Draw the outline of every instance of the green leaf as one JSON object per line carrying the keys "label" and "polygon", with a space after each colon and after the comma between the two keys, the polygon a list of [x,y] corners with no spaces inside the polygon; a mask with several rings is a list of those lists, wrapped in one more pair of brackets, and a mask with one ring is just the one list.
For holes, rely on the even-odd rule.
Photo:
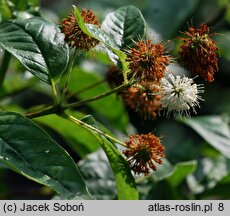
{"label": "green leaf", "polygon": [[115,11],[108,14],[102,24],[102,29],[111,36],[115,40],[116,44],[119,48],[128,48],[133,46],[133,41],[137,41],[145,35],[146,26],[145,21],[139,9],[131,5],[129,6],[122,7]]}
{"label": "green leaf", "polygon": [[161,34],[164,38],[171,38],[179,29],[183,23],[187,21],[188,16],[194,11],[199,1],[200,0],[192,0],[194,1],[188,0],[163,0],[165,1],[159,0],[151,0],[148,7],[145,12],[145,17],[151,25],[155,31],[156,31]]}
{"label": "green leaf", "polygon": [[[115,146],[104,137],[104,136],[100,135],[94,131],[92,131],[95,135],[100,143],[107,156],[112,169],[115,177],[116,184],[118,196],[118,199],[123,200],[134,200],[138,199],[138,193],[136,189],[135,181],[131,173],[131,171],[129,166],[127,162],[122,155]],[[98,127],[95,121],[92,116],[91,117],[90,115],[83,118],[82,121],[94,127]]]}
{"label": "green leaf", "polygon": [[47,83],[51,83],[51,79],[57,81],[60,77],[64,71],[68,63],[69,57],[69,51],[68,47],[64,41],[64,35],[60,31],[58,27],[42,18],[38,17],[23,20],[19,19],[11,21],[6,22],[0,25],[0,46],[5,49],[17,58],[27,69],[41,80]]}
{"label": "green leaf", "polygon": [[122,67],[122,70],[124,78],[124,82],[126,83],[128,82],[127,77],[128,71],[129,73],[128,62],[126,62],[126,54],[122,51],[120,49],[116,44],[113,38],[113,35],[112,37],[108,34],[102,29],[95,25],[84,23],[83,19],[80,12],[76,6],[72,6],[74,7],[74,14],[79,26],[83,32],[89,36],[98,40],[102,43],[105,51],[113,62],[116,64],[121,63]]}
{"label": "green leaf", "polygon": [[177,187],[188,175],[194,172],[197,166],[197,162],[195,161],[189,161],[187,162],[181,162],[176,164],[176,165],[169,176],[165,179],[174,187]]}
{"label": "green leaf", "polygon": [[47,133],[30,120],[16,113],[10,112],[0,112],[0,160],[5,163],[17,172],[24,176],[41,184],[48,186],[57,192],[63,199],[82,198],[90,198],[89,194],[84,181],[76,165],[68,153],[50,138]]}
{"label": "green leaf", "polygon": [[200,117],[197,117],[189,119],[185,119],[181,121],[183,122],[192,128],[205,140],[211,145],[218,150],[224,155],[229,158],[230,158],[230,129],[227,123],[223,121],[222,117],[216,116],[204,116]]}
{"label": "green leaf", "polygon": [[95,137],[89,132],[83,128],[71,122],[56,115],[49,115],[41,117],[34,119],[38,122],[44,124],[60,134],[71,147],[80,157],[84,157],[88,154],[96,150],[100,146],[97,141]]}
{"label": "green leaf", "polygon": [[171,164],[165,159],[163,164],[160,166],[158,168],[154,175],[154,179],[157,181],[165,180],[169,182],[172,187],[176,187],[190,174],[195,171],[195,170],[197,166],[197,162],[193,160],[194,161],[189,161],[176,163],[175,167]]}
{"label": "green leaf", "polygon": [[101,200],[111,200],[116,199],[116,186],[114,176],[105,153],[102,149],[101,149],[96,152],[88,155],[87,157],[80,161],[79,160],[78,166],[90,190],[90,191],[95,198]]}
{"label": "green leaf", "polygon": [[85,23],[82,17],[80,12],[77,7],[73,5],[74,11],[74,15],[77,22],[82,31],[89,36],[96,39],[113,49],[117,49],[115,42],[112,37],[111,37],[103,30],[97,26],[92,24],[89,24]]}

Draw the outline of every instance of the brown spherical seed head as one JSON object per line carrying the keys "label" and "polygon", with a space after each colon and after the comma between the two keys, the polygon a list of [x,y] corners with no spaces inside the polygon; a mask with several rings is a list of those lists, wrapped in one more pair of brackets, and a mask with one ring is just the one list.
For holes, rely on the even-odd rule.
{"label": "brown spherical seed head", "polygon": [[160,101],[161,100],[161,96],[162,95],[158,94],[160,90],[159,85],[159,83],[155,82],[147,82],[143,81],[137,85],[129,87],[129,88],[122,92],[122,97],[125,103],[129,108],[134,110],[139,114],[141,118],[146,119],[150,118],[155,119],[157,116],[162,107],[162,105]]}
{"label": "brown spherical seed head", "polygon": [[164,54],[165,48],[163,44],[159,43],[155,44],[150,40],[145,40],[143,39],[138,42],[135,43],[135,47],[130,49],[128,55],[127,60],[129,63],[129,68],[133,74],[137,77],[139,77],[142,79],[150,81],[150,80],[155,81],[160,80],[164,75],[166,70],[166,66],[170,63],[169,56],[165,55]]}
{"label": "brown spherical seed head", "polygon": [[137,134],[130,136],[128,141],[126,142],[127,148],[127,149],[123,151],[124,154],[127,158],[128,164],[129,162],[130,167],[135,174],[141,174],[148,175],[151,169],[155,171],[157,168],[155,164],[155,163],[159,164],[163,164],[162,158],[166,157],[165,156],[164,151],[165,149],[163,145],[161,144],[160,139],[151,133],[147,133],[149,134],[145,134],[137,135]]}
{"label": "brown spherical seed head", "polygon": [[[65,41],[69,43],[71,45],[79,49],[84,50],[89,50],[97,45],[99,42],[97,39],[90,37],[82,31],[78,24],[78,23],[73,14],[72,12],[68,17],[69,18],[64,18],[61,23],[61,30],[65,35]],[[81,15],[85,23],[92,24],[98,26],[100,26],[98,20],[96,16],[90,9],[86,10],[87,9],[82,9]]]}
{"label": "brown spherical seed head", "polygon": [[216,53],[218,49],[214,40],[209,37],[216,33],[210,33],[210,29],[206,24],[201,24],[199,28],[189,27],[187,32],[184,33],[185,37],[179,37],[178,39],[183,41],[183,44],[181,45],[179,53],[182,64],[187,68],[195,75],[202,77],[206,81],[210,82],[214,81],[214,74],[219,70],[218,65],[218,61]]}

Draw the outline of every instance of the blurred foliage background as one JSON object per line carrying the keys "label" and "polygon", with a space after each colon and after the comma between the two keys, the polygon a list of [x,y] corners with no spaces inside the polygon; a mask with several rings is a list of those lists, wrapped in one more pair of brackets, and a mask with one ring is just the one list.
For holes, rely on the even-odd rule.
{"label": "blurred foliage background", "polygon": [[[134,5],[140,9],[147,23],[147,30],[149,37],[154,37],[158,40],[171,41],[169,50],[172,55],[176,55],[179,46],[175,39],[180,35],[180,31],[185,31],[190,23],[197,27],[200,23],[207,23],[213,30],[219,33],[215,36],[219,47],[219,63],[220,71],[216,74],[214,83],[205,83],[204,101],[202,103],[197,115],[185,120],[166,119],[162,116],[155,120],[146,120],[140,119],[139,115],[128,109],[117,96],[113,95],[80,108],[78,115],[82,113],[91,114],[121,140],[127,135],[135,132],[142,133],[153,132],[161,137],[162,141],[166,148],[166,159],[164,165],[160,166],[158,171],[148,177],[137,178],[137,183],[141,199],[230,199],[230,91],[230,0],[118,0],[114,1],[104,0],[91,1],[81,0],[60,0],[44,1],[34,0],[29,1],[19,0],[14,0],[20,16],[29,16],[24,10],[28,8],[28,1],[30,5],[32,13],[39,13],[47,19],[57,23],[70,12],[72,3],[81,8],[90,8],[103,20],[106,14],[126,5]],[[83,129],[67,121],[53,115],[37,118],[35,121],[45,128],[53,138],[67,150],[78,164],[86,180],[91,192],[99,199],[116,199],[116,191],[114,178],[104,153],[100,150],[96,140],[92,135]],[[0,106],[5,109],[15,111],[21,111],[51,101],[51,93],[47,86],[39,82],[28,74],[15,58],[11,65],[4,88],[0,93]],[[48,188],[37,184],[7,169],[4,165],[0,164],[0,199],[45,199],[53,197],[53,192]],[[105,79],[110,61],[106,56],[93,51],[86,55],[82,54],[77,61],[70,83],[70,92],[75,92],[95,82]],[[95,88],[78,94],[77,98],[85,98],[102,93],[110,89],[109,85],[105,82]],[[1,8],[1,21],[7,16],[7,8]]]}

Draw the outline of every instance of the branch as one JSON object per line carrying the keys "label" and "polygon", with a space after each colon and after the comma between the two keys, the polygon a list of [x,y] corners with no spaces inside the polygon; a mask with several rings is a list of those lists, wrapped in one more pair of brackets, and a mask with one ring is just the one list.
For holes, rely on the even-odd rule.
{"label": "branch", "polygon": [[98,95],[94,97],[83,100],[65,105],[56,104],[52,106],[50,106],[42,110],[37,111],[32,113],[28,113],[24,115],[29,118],[33,118],[42,116],[52,114],[59,114],[63,112],[67,109],[69,109],[81,106],[90,102],[92,102],[100,99],[105,97],[123,90],[133,84],[135,83],[133,82],[132,82],[128,84],[123,84],[105,93]]}

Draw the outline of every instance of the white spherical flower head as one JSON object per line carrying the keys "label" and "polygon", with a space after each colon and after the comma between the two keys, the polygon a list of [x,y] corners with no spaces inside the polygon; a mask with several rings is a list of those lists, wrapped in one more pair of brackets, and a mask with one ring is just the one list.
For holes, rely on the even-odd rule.
{"label": "white spherical flower head", "polygon": [[173,111],[178,113],[182,115],[184,114],[188,116],[190,116],[190,110],[192,109],[195,114],[196,112],[195,107],[198,106],[199,108],[199,100],[203,100],[202,99],[198,94],[203,92],[203,86],[201,85],[196,84],[192,78],[178,76],[174,76],[170,73],[167,78],[162,78],[160,82],[161,84],[162,97],[161,99],[162,107],[167,110],[167,115],[169,115]]}

